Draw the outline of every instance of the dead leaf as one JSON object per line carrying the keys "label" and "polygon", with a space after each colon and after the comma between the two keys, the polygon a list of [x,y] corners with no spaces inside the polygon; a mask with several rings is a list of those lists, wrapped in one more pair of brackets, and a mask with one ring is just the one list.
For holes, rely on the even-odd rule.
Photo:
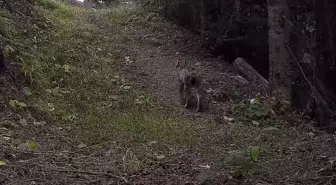
{"label": "dead leaf", "polygon": [[70,73],[70,66],[66,64],[64,65],[63,66],[64,70],[66,73]]}
{"label": "dead leaf", "polygon": [[12,108],[24,108],[28,106],[23,102],[21,102],[17,100],[11,100],[10,99],[9,104]]}
{"label": "dead leaf", "polygon": [[258,121],[252,120],[252,124],[257,127],[259,127],[260,123]]}
{"label": "dead leaf", "polygon": [[165,158],[165,155],[158,155],[155,157],[159,160],[161,160]]}
{"label": "dead leaf", "polygon": [[6,162],[2,160],[0,160],[0,166],[2,166],[6,165]]}
{"label": "dead leaf", "polygon": [[7,45],[4,49],[5,51],[9,53],[13,53],[15,51],[14,48],[9,45]]}
{"label": "dead leaf", "polygon": [[207,165],[199,165],[199,167],[203,168],[210,169],[210,167],[207,163]]}
{"label": "dead leaf", "polygon": [[230,118],[226,116],[223,116],[224,120],[231,122],[234,121],[234,118]]}
{"label": "dead leaf", "polygon": [[3,140],[7,142],[10,141],[11,138],[6,136],[5,137],[4,135]]}
{"label": "dead leaf", "polygon": [[123,89],[128,90],[132,89],[132,87],[130,86],[123,86]]}
{"label": "dead leaf", "polygon": [[147,143],[151,145],[152,144],[157,144],[159,142],[155,141],[150,141],[152,142]]}
{"label": "dead leaf", "polygon": [[112,95],[111,95],[108,97],[114,101],[118,100],[118,96]]}
{"label": "dead leaf", "polygon": [[33,125],[36,126],[42,126],[42,127],[46,125],[47,124],[46,121],[36,122],[34,120]]}
{"label": "dead leaf", "polygon": [[130,64],[133,63],[133,59],[132,61],[129,56],[126,56],[125,58],[126,64]]}
{"label": "dead leaf", "polygon": [[82,143],[78,145],[77,148],[82,149],[88,147],[84,144]]}

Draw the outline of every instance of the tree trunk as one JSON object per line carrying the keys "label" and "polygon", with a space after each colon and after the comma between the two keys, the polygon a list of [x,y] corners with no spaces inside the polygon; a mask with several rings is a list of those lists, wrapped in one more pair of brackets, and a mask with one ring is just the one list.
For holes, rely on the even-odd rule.
{"label": "tree trunk", "polygon": [[204,2],[207,0],[200,0],[200,32],[202,41],[205,41],[206,37],[207,27],[208,29],[207,13],[206,3]]}
{"label": "tree trunk", "polygon": [[241,21],[241,0],[234,0],[235,2],[235,20],[240,21]]}
{"label": "tree trunk", "polygon": [[289,18],[289,8],[286,0],[268,0],[268,15],[269,33],[269,37],[268,41],[269,45],[269,59],[270,67],[269,76],[269,80],[271,88],[270,90],[277,96],[288,101],[291,101],[291,82],[290,55],[287,49],[286,45],[289,44],[290,36],[289,25],[285,18]]}
{"label": "tree trunk", "polygon": [[333,112],[334,102],[332,96],[334,95],[330,95],[329,91],[334,88],[334,84],[333,84],[335,76],[334,75],[328,76],[328,74],[334,73],[330,70],[334,65],[335,58],[333,55],[333,51],[335,51],[335,42],[334,31],[336,26],[332,23],[336,16],[333,9],[336,3],[332,0],[316,0],[316,40],[317,45],[316,60],[316,68],[315,85],[317,90],[320,95],[319,99],[315,98],[315,109],[313,112],[315,118],[322,128],[328,128],[333,125],[329,122],[333,117]]}
{"label": "tree trunk", "polygon": [[328,9],[328,0],[317,0],[316,3],[316,34],[317,34],[316,38],[317,46],[316,65],[317,78],[323,82],[327,81],[326,80],[326,74],[329,61],[330,57],[328,56],[328,52],[319,52],[321,49],[326,48],[330,48],[329,43],[330,38],[331,36],[329,30],[328,20],[330,20],[330,18]]}

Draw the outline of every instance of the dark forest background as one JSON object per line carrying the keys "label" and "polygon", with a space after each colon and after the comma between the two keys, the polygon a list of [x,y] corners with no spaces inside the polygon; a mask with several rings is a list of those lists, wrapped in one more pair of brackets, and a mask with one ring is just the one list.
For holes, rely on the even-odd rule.
{"label": "dark forest background", "polygon": [[[317,120],[320,126],[324,127],[333,128],[336,87],[335,58],[335,48],[336,24],[333,20],[335,19],[335,1],[329,0],[316,1],[312,0],[225,0],[200,1],[184,0],[159,0],[157,1],[149,1],[143,2],[147,8],[155,9],[176,24],[183,26],[201,35],[203,40],[203,46],[213,58],[220,56],[227,62],[231,62],[238,57],[242,57],[257,70],[260,74],[271,82],[270,71],[273,67],[270,63],[270,54],[278,52],[274,50],[270,50],[270,46],[275,43],[270,41],[269,34],[269,21],[270,6],[277,6],[287,11],[278,13],[281,18],[282,29],[288,29],[289,35],[289,42],[282,45],[290,57],[290,68],[283,68],[281,73],[286,73],[291,83],[291,88],[287,87],[291,98],[293,107],[307,114]],[[284,61],[280,61],[276,63],[281,63]]]}

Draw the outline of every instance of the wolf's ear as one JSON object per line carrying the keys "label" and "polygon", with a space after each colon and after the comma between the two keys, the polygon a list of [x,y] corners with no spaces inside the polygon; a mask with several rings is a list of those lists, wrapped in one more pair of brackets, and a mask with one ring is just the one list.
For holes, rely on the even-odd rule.
{"label": "wolf's ear", "polygon": [[186,62],[187,61],[183,60],[183,64],[184,62],[183,67],[187,66],[186,65]]}
{"label": "wolf's ear", "polygon": [[180,67],[180,63],[178,59],[175,64],[176,68]]}

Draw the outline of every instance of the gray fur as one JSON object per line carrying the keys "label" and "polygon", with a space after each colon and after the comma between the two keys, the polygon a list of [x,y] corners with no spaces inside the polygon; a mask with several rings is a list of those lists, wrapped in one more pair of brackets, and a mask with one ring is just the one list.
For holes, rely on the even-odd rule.
{"label": "gray fur", "polygon": [[193,87],[196,91],[197,104],[197,108],[196,111],[198,112],[200,111],[201,103],[201,96],[199,84],[199,77],[197,77],[194,71],[194,69],[192,72],[187,69],[186,68],[186,63],[187,62],[183,61],[184,63],[182,67],[179,61],[177,61],[176,66],[176,67],[178,71],[179,91],[180,99],[182,104],[184,104],[184,107],[187,108],[189,104],[189,101],[191,97],[191,91]]}

